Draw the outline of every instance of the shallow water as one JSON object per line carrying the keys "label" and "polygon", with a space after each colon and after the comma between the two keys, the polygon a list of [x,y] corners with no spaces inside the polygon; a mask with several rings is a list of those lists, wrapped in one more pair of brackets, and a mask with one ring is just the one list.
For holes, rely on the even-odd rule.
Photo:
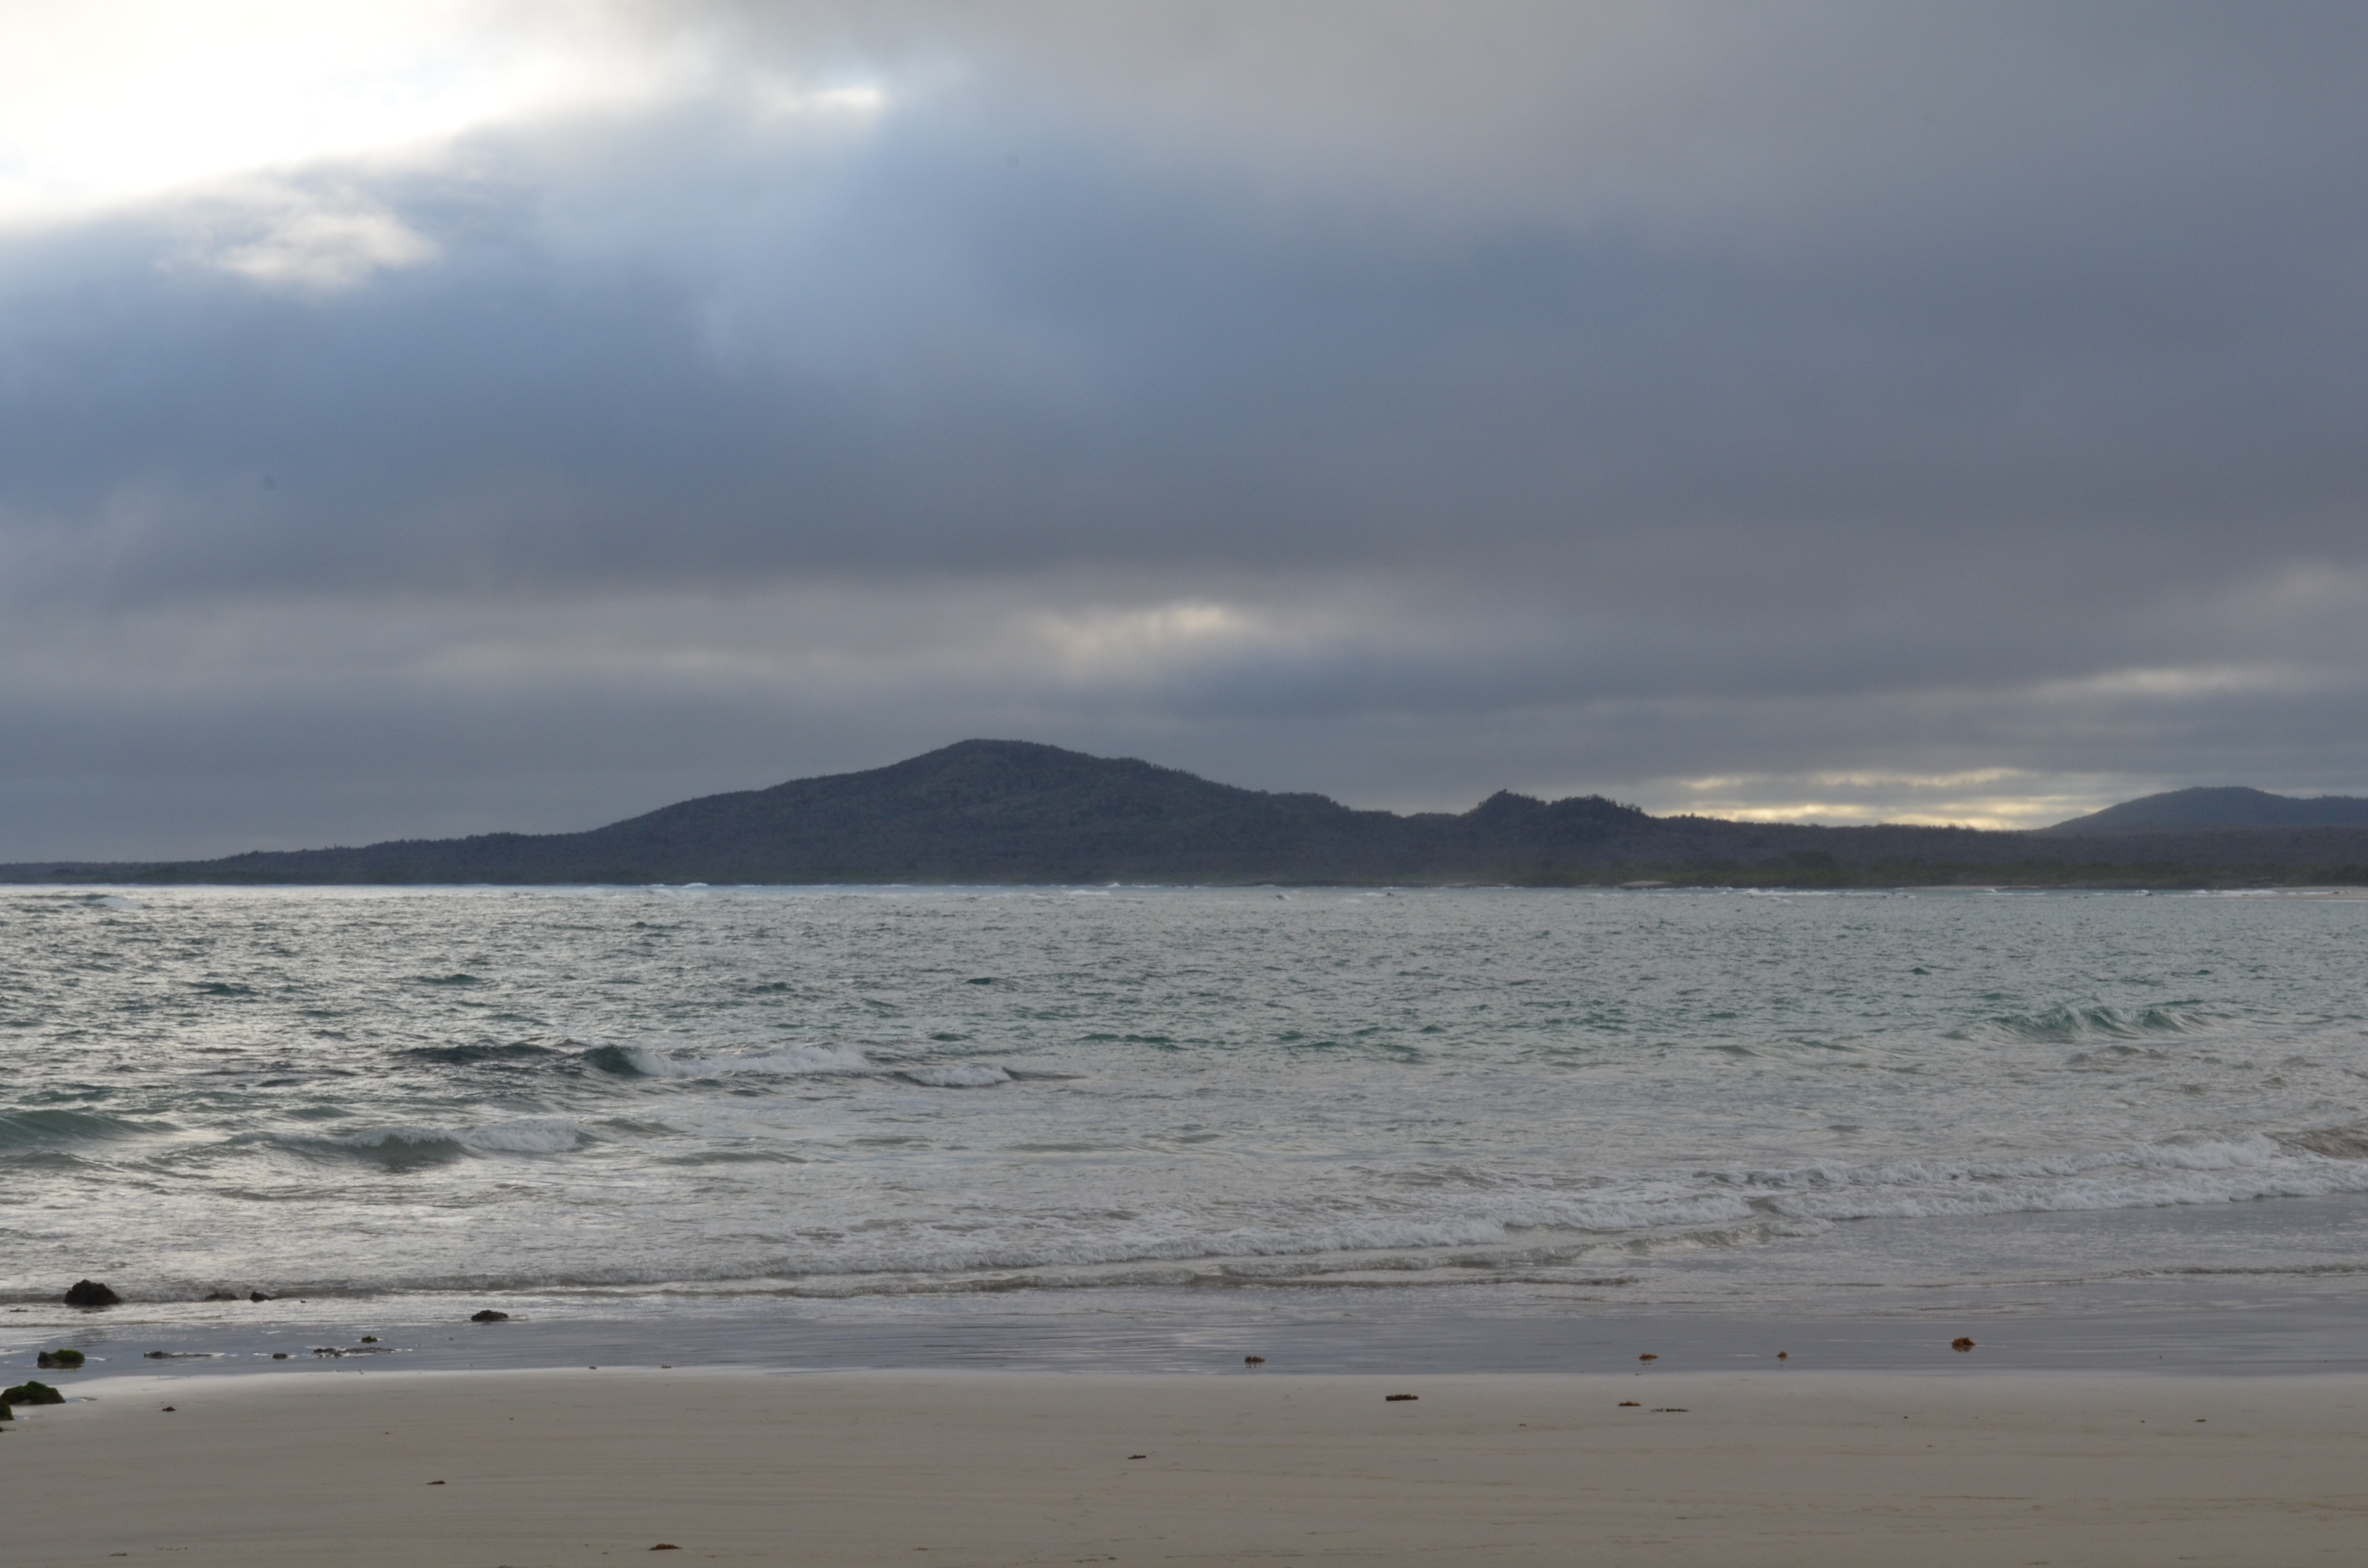
{"label": "shallow water", "polygon": [[1430,1291],[1466,1312],[1913,1310],[1933,1290],[1992,1311],[2104,1289],[2185,1301],[2192,1289],[2351,1290],[2368,1177],[2366,900],[1941,893],[1879,896],[1264,890],[13,890],[0,891],[0,1301],[45,1321],[65,1282],[106,1278],[152,1324],[218,1320],[217,1290],[297,1299],[252,1312],[436,1317],[460,1301],[601,1321],[837,1301],[860,1314],[918,1297],[1030,1291],[1055,1315],[1159,1292]]}

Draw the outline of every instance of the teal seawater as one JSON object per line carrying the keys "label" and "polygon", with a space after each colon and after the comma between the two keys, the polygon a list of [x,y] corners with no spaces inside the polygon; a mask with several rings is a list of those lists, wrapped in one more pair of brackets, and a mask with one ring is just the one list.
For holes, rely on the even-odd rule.
{"label": "teal seawater", "polygon": [[[999,1291],[1434,1284],[1537,1301],[1754,1301],[2028,1273],[2349,1272],[2368,1173],[2368,899],[1947,893],[1839,896],[1532,891],[677,889],[4,891],[0,906],[0,1299],[43,1302],[85,1274],[150,1304],[231,1290],[333,1299],[517,1292],[629,1313],[655,1302]],[[2193,1258],[2075,1216],[2228,1208],[2283,1199],[2275,1225],[2213,1225]]]}

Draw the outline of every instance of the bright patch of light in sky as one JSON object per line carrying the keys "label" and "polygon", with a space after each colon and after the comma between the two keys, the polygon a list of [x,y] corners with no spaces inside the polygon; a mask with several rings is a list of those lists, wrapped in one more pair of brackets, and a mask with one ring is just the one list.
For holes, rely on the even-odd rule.
{"label": "bright patch of light in sky", "polygon": [[59,221],[255,171],[336,158],[390,154],[438,142],[478,124],[632,91],[649,74],[592,34],[574,40],[504,24],[510,14],[440,0],[344,0],[330,6],[279,0],[104,0],[86,5],[20,4],[0,8],[0,222]]}
{"label": "bright patch of light in sky", "polygon": [[[0,0],[0,225],[66,222],[151,199],[213,188],[250,176],[338,159],[427,159],[471,130],[551,115],[654,104],[694,91],[730,90],[733,68],[691,31],[660,37],[622,25],[621,14],[596,5],[488,5],[477,0],[106,0],[69,5]],[[865,120],[885,108],[885,93],[874,85],[790,83],[768,77],[746,85],[747,105],[757,117]]]}
{"label": "bright patch of light in sky", "polygon": [[1114,670],[1187,660],[1236,649],[1260,630],[1252,617],[1230,606],[1199,601],[1181,601],[1150,608],[1100,610],[1076,615],[1047,615],[1032,618],[1032,631],[1063,662],[1078,673],[1108,674]]}
{"label": "bright patch of light in sky", "polygon": [[[1648,809],[1769,824],[1870,824],[1878,823],[2005,830],[2040,828],[2142,793],[2146,786],[2123,779],[2065,778],[2050,780],[2021,769],[1986,768],[1922,776],[1847,772],[1702,778],[1675,780],[1667,799],[1656,798]],[[2048,782],[2077,784],[2076,791],[2048,790]]]}
{"label": "bright patch of light in sky", "polygon": [[860,120],[876,115],[886,107],[886,96],[877,85],[839,85],[817,89],[802,84],[769,81],[760,84],[755,96],[758,111],[768,118],[824,115]]}

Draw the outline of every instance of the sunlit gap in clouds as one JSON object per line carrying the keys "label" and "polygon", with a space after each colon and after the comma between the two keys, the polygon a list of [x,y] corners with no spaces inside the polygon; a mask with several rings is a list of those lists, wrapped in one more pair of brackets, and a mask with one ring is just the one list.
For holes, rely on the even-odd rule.
{"label": "sunlit gap in clouds", "polygon": [[1247,645],[1268,640],[1270,632],[1255,615],[1239,608],[1207,601],[1180,601],[1152,607],[1099,609],[1076,613],[1045,613],[1028,617],[1025,623],[1031,641],[1049,650],[1070,678],[1098,678],[1118,674],[1155,673],[1165,668],[1239,651]]}
{"label": "sunlit gap in clouds", "polygon": [[877,116],[888,107],[888,95],[880,85],[861,83],[816,87],[803,84],[767,80],[759,82],[753,96],[754,107],[762,117],[773,119],[794,118],[826,117],[860,122]]}
{"label": "sunlit gap in clouds", "polygon": [[[279,0],[103,0],[99,3],[0,8],[0,229],[66,225],[148,202],[198,196],[228,202],[287,203],[290,175],[324,165],[434,165],[470,132],[558,116],[647,110],[696,97],[737,101],[755,119],[864,123],[889,107],[887,88],[867,80],[793,81],[761,74],[691,30],[662,35],[625,26],[623,10],[598,6],[491,6],[450,0],[343,0],[334,6]],[[418,259],[418,250],[381,238],[389,259]],[[267,278],[276,269],[262,264],[242,269]]]}
{"label": "sunlit gap in clouds", "polygon": [[[1656,794],[1650,809],[1668,813],[1684,813],[1750,822],[1844,825],[1883,823],[2005,830],[2040,827],[2091,812],[2126,796],[2114,790],[2122,780],[2046,778],[2024,769],[1998,767],[1928,776],[1857,773],[1777,774],[1673,779]],[[2037,792],[2044,783],[2086,785],[2073,791]]]}
{"label": "sunlit gap in clouds", "polygon": [[502,26],[483,7],[408,0],[316,5],[249,0],[199,6],[167,0],[119,0],[113,4],[14,8],[0,20],[0,133],[7,151],[0,175],[0,222],[63,222],[267,170],[286,170],[330,160],[382,157],[434,147],[476,126],[647,92],[666,64],[632,56],[587,33],[556,40]]}

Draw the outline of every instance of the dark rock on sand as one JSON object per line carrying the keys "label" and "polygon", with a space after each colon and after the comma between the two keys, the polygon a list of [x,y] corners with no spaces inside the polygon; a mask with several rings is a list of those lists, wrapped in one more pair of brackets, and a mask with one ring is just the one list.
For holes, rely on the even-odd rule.
{"label": "dark rock on sand", "polygon": [[69,1289],[64,1297],[64,1304],[80,1308],[100,1308],[110,1307],[120,1303],[121,1298],[107,1285],[85,1278],[78,1281]]}
{"label": "dark rock on sand", "polygon": [[37,1381],[29,1381],[0,1392],[0,1403],[28,1406],[61,1404],[66,1402],[63,1393],[55,1388]]}
{"label": "dark rock on sand", "polygon": [[485,1308],[472,1315],[470,1322],[483,1324],[505,1322],[509,1320],[509,1313]]}
{"label": "dark rock on sand", "polygon": [[1960,1336],[1952,1341],[1952,1349],[1960,1353],[1971,1352],[1975,1346],[1975,1341],[1968,1336]]}
{"label": "dark rock on sand", "polygon": [[82,1369],[85,1360],[85,1354],[77,1349],[63,1348],[58,1350],[40,1352],[37,1357],[37,1368],[70,1370]]}
{"label": "dark rock on sand", "polygon": [[251,1290],[247,1299],[252,1302],[262,1302],[275,1299],[274,1297],[257,1290]]}
{"label": "dark rock on sand", "polygon": [[201,1298],[206,1302],[223,1301],[233,1301],[242,1299],[236,1291],[215,1290]]}

